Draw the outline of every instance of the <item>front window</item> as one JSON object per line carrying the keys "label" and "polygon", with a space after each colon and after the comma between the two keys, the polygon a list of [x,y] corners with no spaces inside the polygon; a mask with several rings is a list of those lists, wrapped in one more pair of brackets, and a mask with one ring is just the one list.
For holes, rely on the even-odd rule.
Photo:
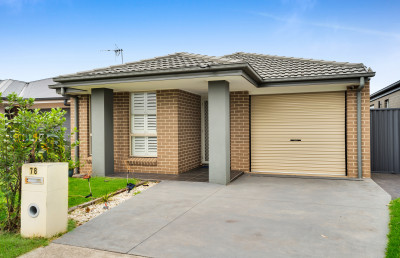
{"label": "front window", "polygon": [[371,106],[370,104],[370,109],[374,109],[374,104],[372,104]]}
{"label": "front window", "polygon": [[156,93],[152,92],[145,93],[141,92],[142,93],[131,93],[131,144],[132,148],[131,152],[133,156],[144,157],[157,157],[157,119],[156,115],[157,109],[156,97]]}

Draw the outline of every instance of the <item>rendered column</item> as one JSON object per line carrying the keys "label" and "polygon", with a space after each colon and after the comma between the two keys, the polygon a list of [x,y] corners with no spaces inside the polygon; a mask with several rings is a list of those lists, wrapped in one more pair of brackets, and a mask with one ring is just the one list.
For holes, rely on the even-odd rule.
{"label": "rendered column", "polygon": [[229,82],[225,81],[208,81],[208,100],[209,122],[209,182],[212,183],[227,185],[230,181],[230,105]]}
{"label": "rendered column", "polygon": [[104,176],[114,174],[114,153],[113,120],[113,90],[109,89],[92,89],[91,101],[92,143],[92,173],[96,176]]}

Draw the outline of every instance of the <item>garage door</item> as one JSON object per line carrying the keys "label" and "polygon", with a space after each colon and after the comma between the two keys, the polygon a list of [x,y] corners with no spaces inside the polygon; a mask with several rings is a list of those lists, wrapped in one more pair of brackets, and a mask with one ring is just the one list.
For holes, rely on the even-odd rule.
{"label": "garage door", "polygon": [[279,95],[272,95],[252,96],[251,103],[251,170],[255,172],[286,173],[291,174],[323,175],[344,176],[346,171],[345,158],[345,92],[331,92],[329,93],[287,94]]}

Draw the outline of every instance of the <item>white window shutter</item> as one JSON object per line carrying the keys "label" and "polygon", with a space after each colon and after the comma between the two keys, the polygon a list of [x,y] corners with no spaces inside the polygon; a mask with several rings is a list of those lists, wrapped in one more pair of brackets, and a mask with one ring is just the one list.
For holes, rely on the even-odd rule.
{"label": "white window shutter", "polygon": [[146,132],[149,133],[154,133],[154,135],[157,131],[157,126],[156,115],[147,115],[147,121],[146,126],[147,124]]}
{"label": "white window shutter", "polygon": [[145,119],[145,115],[133,115],[132,124],[131,129],[132,127],[132,133],[145,133],[145,123],[146,123]]}
{"label": "white window shutter", "polygon": [[151,156],[156,156],[157,154],[157,137],[147,137],[148,143],[147,141],[148,145],[147,143],[148,151],[148,155]]}
{"label": "white window shutter", "polygon": [[146,108],[146,93],[132,93],[132,98],[131,96],[132,102],[132,114],[145,114]]}
{"label": "white window shutter", "polygon": [[146,154],[146,137],[132,137],[132,143],[133,141],[132,148],[133,149],[132,151],[133,155],[138,156],[145,156]]}
{"label": "white window shutter", "polygon": [[142,156],[157,157],[157,136],[155,136],[157,133],[157,98],[156,93],[131,93],[131,129],[133,136],[131,140],[132,144],[132,156]]}
{"label": "white window shutter", "polygon": [[157,108],[156,93],[147,93],[146,100],[146,113],[149,114],[156,114]]}

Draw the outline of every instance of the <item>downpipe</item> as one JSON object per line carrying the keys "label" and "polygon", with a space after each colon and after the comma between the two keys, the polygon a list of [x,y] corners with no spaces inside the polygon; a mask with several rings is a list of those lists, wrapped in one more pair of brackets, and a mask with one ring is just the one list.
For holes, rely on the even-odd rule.
{"label": "downpipe", "polygon": [[364,77],[360,77],[360,84],[357,89],[357,158],[358,174],[358,178],[361,179],[362,177],[362,118],[362,113],[361,100],[362,102],[361,92],[365,86],[365,79]]}

